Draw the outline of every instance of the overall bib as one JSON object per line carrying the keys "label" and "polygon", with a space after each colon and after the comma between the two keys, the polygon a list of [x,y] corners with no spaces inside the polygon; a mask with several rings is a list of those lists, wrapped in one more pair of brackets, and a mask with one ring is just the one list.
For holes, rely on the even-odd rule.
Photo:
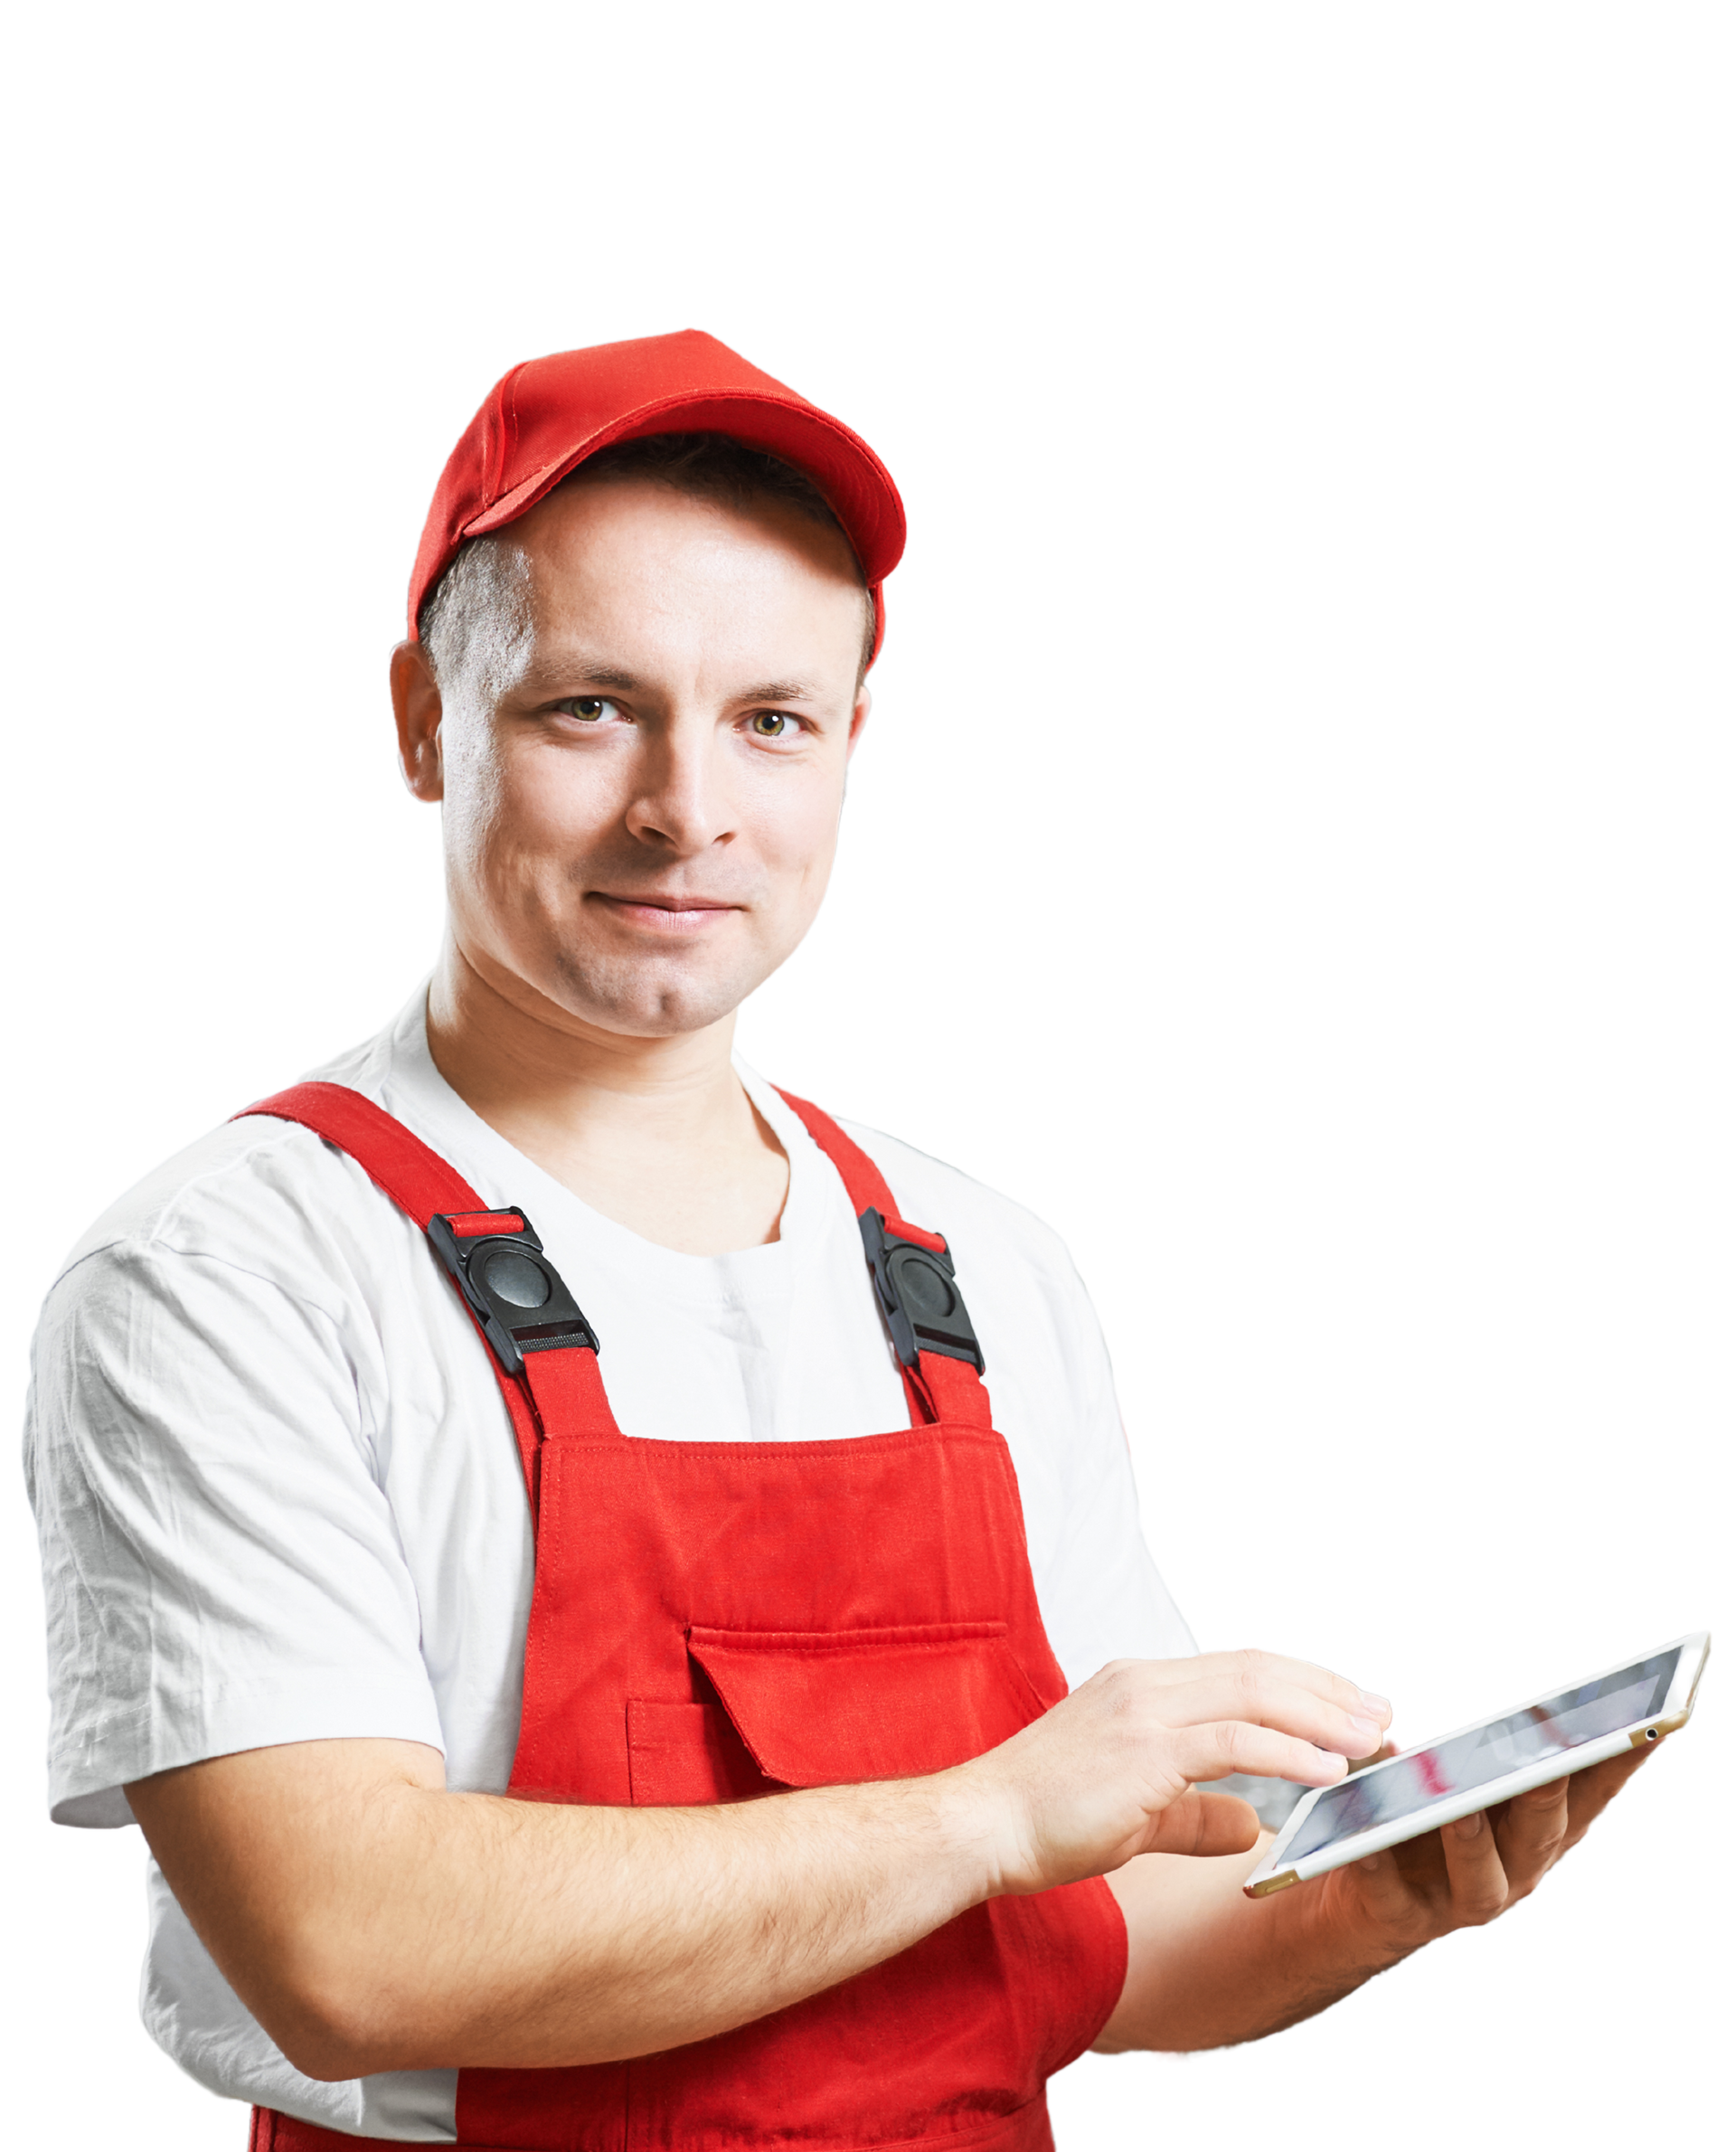
{"label": "overall bib", "polygon": [[[788,1101],[837,1168],[861,1222],[873,1284],[903,1367],[911,1424],[874,1437],[766,1443],[633,1439],[618,1430],[599,1377],[595,1337],[521,1213],[486,1210],[455,1170],[378,1107],[344,1086],[304,1084],[248,1109],[304,1124],[348,1154],[428,1232],[493,1354],[521,1449],[534,1524],[535,1579],[525,1648],[523,1715],[510,1790],[524,1798],[609,1805],[695,1805],[937,1771],[996,1746],[1067,1693],[1036,1605],[1012,1458],[991,1423],[980,1359],[943,1239],[900,1220],[879,1169],[827,1118],[798,1099]],[[459,2071],[456,2125],[462,2152],[737,2152],[738,2147],[1033,2152],[1052,2147],[1043,2083],[1091,2043],[1117,2002],[1126,1970],[1126,1930],[1107,1883],[1095,1880],[976,1906],[900,1954],[804,2001],[722,2035],[623,2062],[563,2068]],[[256,2109],[251,2152],[339,2152],[370,2141]]]}

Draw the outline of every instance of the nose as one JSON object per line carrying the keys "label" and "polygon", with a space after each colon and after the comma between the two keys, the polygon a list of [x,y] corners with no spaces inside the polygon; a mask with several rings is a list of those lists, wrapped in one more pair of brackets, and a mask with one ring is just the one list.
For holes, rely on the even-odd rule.
{"label": "nose", "polygon": [[626,813],[628,830],[641,842],[672,857],[692,857],[731,840],[735,832],[726,758],[713,725],[696,713],[654,728],[646,741],[640,772],[642,781]]}

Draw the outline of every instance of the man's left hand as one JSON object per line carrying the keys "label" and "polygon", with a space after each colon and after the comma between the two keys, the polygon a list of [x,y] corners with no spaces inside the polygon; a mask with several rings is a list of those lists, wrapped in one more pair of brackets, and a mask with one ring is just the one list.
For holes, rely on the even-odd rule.
{"label": "man's left hand", "polygon": [[1531,1894],[1543,1876],[1581,1839],[1597,1817],[1652,1751],[1639,1749],[1515,1797],[1487,1811],[1472,1814],[1433,1832],[1329,1873],[1321,1880],[1315,1911],[1323,1942],[1334,1941],[1354,1956],[1375,1955],[1393,1960],[1458,1928],[1486,1924]]}
{"label": "man's left hand", "polygon": [[1459,1928],[1486,1924],[1530,1894],[1652,1751],[1630,1752],[1288,1891],[1250,1902],[1240,1886],[1259,1855],[1196,1859],[1157,1854],[1137,1857],[1108,1879],[1127,1921],[1129,1968],[1120,2002],[1095,2043],[1100,2050],[1208,2048],[1262,2036],[1312,2015],[1425,1944]]}

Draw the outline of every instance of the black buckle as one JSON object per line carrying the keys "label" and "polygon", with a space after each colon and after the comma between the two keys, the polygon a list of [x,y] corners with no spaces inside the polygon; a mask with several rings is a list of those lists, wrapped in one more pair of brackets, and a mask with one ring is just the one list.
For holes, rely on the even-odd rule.
{"label": "black buckle", "polygon": [[432,1215],[427,1230],[432,1246],[481,1324],[489,1345],[507,1375],[523,1375],[524,1354],[577,1346],[600,1351],[597,1336],[542,1250],[542,1242],[524,1213],[517,1210]]}
{"label": "black buckle", "polygon": [[888,1232],[882,1214],[871,1207],[860,1215],[859,1223],[864,1249],[897,1358],[907,1367],[916,1366],[920,1350],[970,1362],[980,1375],[986,1371],[983,1354],[958,1285],[949,1252],[933,1251]]}

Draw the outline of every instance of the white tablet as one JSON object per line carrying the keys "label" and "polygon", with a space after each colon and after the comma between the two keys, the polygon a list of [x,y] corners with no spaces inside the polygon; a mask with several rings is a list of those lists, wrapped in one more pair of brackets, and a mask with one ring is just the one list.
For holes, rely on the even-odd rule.
{"label": "white tablet", "polygon": [[1300,1801],[1242,1887],[1249,1896],[1261,1897],[1401,1842],[1636,1747],[1643,1747],[1686,1723],[1709,1648],[1709,1634],[1700,1631],[1567,1689],[1364,1768],[1332,1787],[1314,1789]]}

